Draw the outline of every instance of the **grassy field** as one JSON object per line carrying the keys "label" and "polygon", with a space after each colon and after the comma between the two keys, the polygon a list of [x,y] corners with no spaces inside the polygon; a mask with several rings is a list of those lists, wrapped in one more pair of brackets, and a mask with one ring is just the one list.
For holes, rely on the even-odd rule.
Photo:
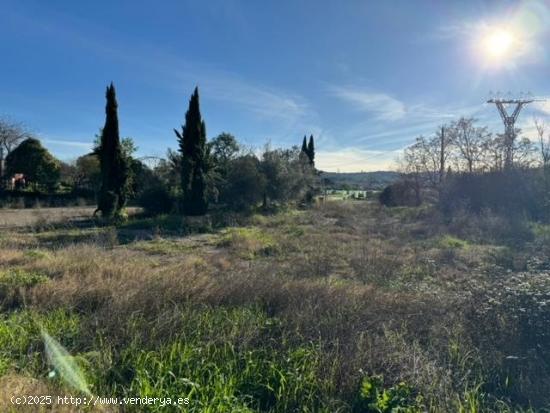
{"label": "grassy field", "polygon": [[[191,219],[179,217],[133,218],[119,227],[94,225],[62,209],[42,219],[43,210],[22,213],[21,223],[12,212],[0,211],[4,229],[0,236],[0,411],[26,411],[10,403],[11,395],[52,395],[189,398],[188,406],[55,406],[47,411],[334,412],[483,412],[542,411],[550,402],[550,227],[504,222],[496,217],[457,217],[448,223],[429,207],[385,209],[366,201],[333,201],[302,211],[290,210],[273,215],[228,215]],[[61,358],[80,370],[80,376],[47,355],[49,335],[69,352]]]}

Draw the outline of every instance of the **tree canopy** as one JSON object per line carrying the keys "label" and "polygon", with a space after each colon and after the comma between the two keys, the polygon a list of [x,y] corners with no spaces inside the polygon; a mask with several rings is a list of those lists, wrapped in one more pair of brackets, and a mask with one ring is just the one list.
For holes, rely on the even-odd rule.
{"label": "tree canopy", "polygon": [[27,138],[14,149],[9,154],[6,159],[7,173],[11,175],[18,173],[24,174],[27,182],[35,185],[44,187],[49,189],[53,189],[59,181],[60,175],[60,166],[58,161],[43,147],[38,139],[32,138]]}

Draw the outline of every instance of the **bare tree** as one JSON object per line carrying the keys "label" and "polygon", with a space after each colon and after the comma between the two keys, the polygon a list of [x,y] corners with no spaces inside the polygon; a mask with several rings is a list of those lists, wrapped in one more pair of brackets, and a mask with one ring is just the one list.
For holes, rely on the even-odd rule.
{"label": "bare tree", "polygon": [[426,157],[423,151],[423,143],[424,137],[417,138],[416,143],[406,148],[403,154],[403,158],[399,160],[401,176],[401,179],[406,186],[410,187],[414,192],[417,206],[421,204],[421,190],[424,185],[425,187],[425,176],[423,173],[424,166],[426,165]]}
{"label": "bare tree", "polygon": [[546,134],[546,123],[535,118],[535,127],[537,131],[539,147],[539,151],[541,159],[542,166],[545,171],[550,168],[550,133]]}
{"label": "bare tree", "polygon": [[409,146],[405,151],[402,166],[403,171],[410,174],[418,174],[424,186],[428,186],[434,189],[438,189],[444,179],[447,161],[451,155],[451,144],[447,136],[447,126],[441,126],[433,137],[429,138],[422,136],[418,137],[413,145]]}
{"label": "bare tree", "polygon": [[471,173],[480,166],[483,156],[484,145],[490,137],[492,135],[487,131],[487,127],[475,127],[475,118],[462,118],[452,123],[449,129],[449,137],[452,143],[457,149],[460,163],[464,163],[467,171]]}
{"label": "bare tree", "polygon": [[[524,169],[532,167],[536,162],[536,148],[532,142],[528,138],[524,137],[521,137],[513,142],[512,151],[512,158],[514,167]],[[521,131],[518,128],[516,137]]]}
{"label": "bare tree", "polygon": [[484,169],[495,172],[498,171],[502,171],[504,167],[505,152],[504,143],[504,139],[502,135],[495,135],[497,136],[491,137],[484,142],[482,148]]}
{"label": "bare tree", "polygon": [[545,210],[548,215],[548,206],[550,206],[550,133],[546,133],[546,123],[535,118],[535,127],[537,131],[539,147],[539,151],[542,169],[542,182],[544,186],[544,203],[546,207]]}
{"label": "bare tree", "polygon": [[414,190],[418,205],[421,200],[421,193],[423,188],[427,188],[438,191],[440,190],[446,170],[446,162],[450,155],[450,144],[446,137],[446,127],[442,126],[433,137],[427,138],[419,135],[414,144],[406,148],[400,162],[403,181]]}

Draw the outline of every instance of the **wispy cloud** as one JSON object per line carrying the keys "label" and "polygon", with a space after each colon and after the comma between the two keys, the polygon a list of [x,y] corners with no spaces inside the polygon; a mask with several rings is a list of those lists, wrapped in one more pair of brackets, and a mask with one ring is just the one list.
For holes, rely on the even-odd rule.
{"label": "wispy cloud", "polygon": [[[270,119],[285,120],[292,123],[312,113],[312,109],[305,99],[297,94],[293,94],[277,89],[243,80],[236,76],[225,73],[212,73],[202,74],[202,88],[209,99],[218,100],[235,104],[240,106],[246,110],[256,114],[265,119]],[[188,77],[197,76],[193,73],[189,73]]]}
{"label": "wispy cloud", "polygon": [[56,145],[74,147],[89,149],[92,149],[94,143],[90,142],[78,141],[65,140],[61,140],[45,138],[42,141],[49,144]]}
{"label": "wispy cloud", "polygon": [[337,97],[352,104],[356,109],[370,113],[374,117],[378,119],[391,121],[403,118],[406,114],[406,108],[403,102],[385,93],[368,92],[362,91],[352,87],[340,87],[332,86],[329,89],[332,94]]}
{"label": "wispy cloud", "polygon": [[480,109],[481,105],[451,107],[447,105],[432,106],[422,103],[408,103],[403,100],[388,93],[377,91],[375,92],[363,90],[360,86],[329,86],[328,90],[333,95],[348,103],[357,110],[370,114],[370,119],[385,122],[406,121],[408,124],[428,121],[435,122],[442,122],[463,115],[467,115]]}

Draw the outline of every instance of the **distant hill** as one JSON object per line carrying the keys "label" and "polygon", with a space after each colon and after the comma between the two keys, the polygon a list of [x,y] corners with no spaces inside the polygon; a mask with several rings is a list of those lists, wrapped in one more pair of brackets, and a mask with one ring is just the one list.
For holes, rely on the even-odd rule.
{"label": "distant hill", "polygon": [[359,189],[363,190],[376,189],[381,189],[397,180],[399,176],[399,173],[392,171],[383,171],[365,172],[347,173],[327,172],[321,171],[321,178],[328,180],[326,184],[329,189]]}

